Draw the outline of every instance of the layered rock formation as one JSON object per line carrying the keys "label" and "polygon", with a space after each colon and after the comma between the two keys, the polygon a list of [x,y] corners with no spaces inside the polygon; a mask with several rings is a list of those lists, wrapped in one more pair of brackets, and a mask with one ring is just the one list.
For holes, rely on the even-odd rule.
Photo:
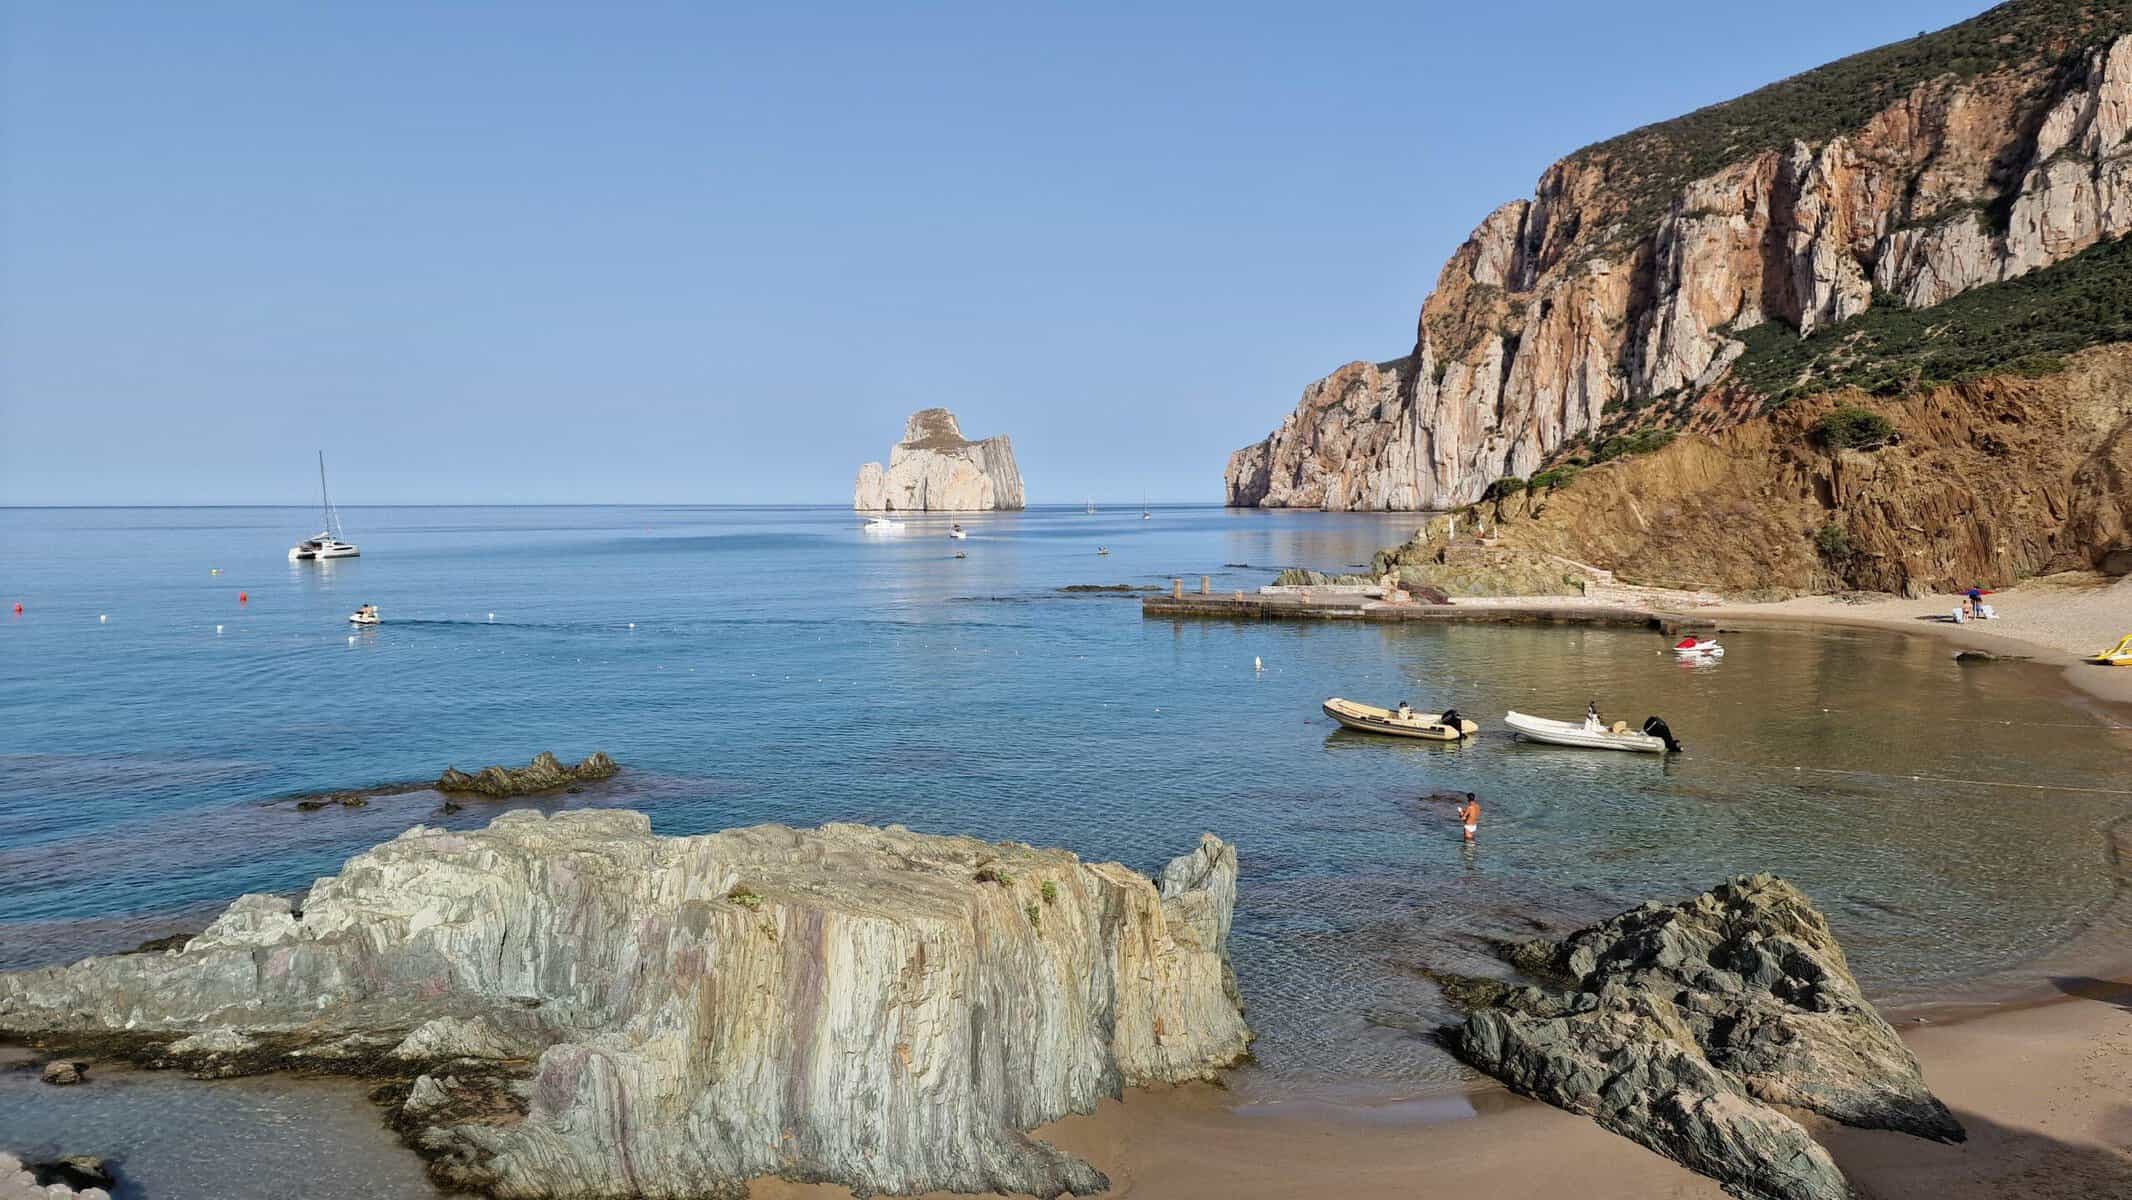
{"label": "layered rock formation", "polygon": [[1236,452],[1226,471],[1230,505],[1346,509],[1447,509],[1478,500],[1493,480],[1528,474],[1565,447],[1631,423],[1723,425],[1754,410],[1723,390],[1747,330],[1773,322],[1803,334],[1848,320],[1876,303],[1928,307],[1970,288],[2023,275],[2132,230],[2132,5],[2016,0],[1961,26],[1846,60],[1743,98],[1583,150],[1546,171],[1534,196],[1491,213],[1444,268],[1422,311],[1414,350],[1386,364],[1351,363],[1307,388],[1296,410],[1268,440]]}
{"label": "layered rock formation", "polygon": [[861,511],[969,511],[1018,510],[1024,507],[1023,485],[1008,436],[1000,435],[974,442],[962,437],[956,417],[946,408],[931,408],[911,415],[902,441],[893,449],[887,467],[871,462],[859,468],[852,507]]}
{"label": "layered rock formation", "polygon": [[1552,944],[1527,944],[1513,954],[1536,971],[1569,983],[1560,994],[1527,988],[1506,991],[1443,1036],[1453,1052],[1519,1091],[1591,1117],[1600,1124],[1725,1184],[1727,1192],[1751,1200],[1852,1200],[1853,1194],[1830,1156],[1796,1121],[1771,1105],[1802,1109],[1851,1125],[1959,1143],[1965,1131],[1925,1086],[1917,1061],[1862,995],[1823,916],[1790,884],[1767,875],[1737,879],[1684,903],[1646,905]]}
{"label": "layered rock formation", "polygon": [[1096,1169],[1023,1133],[1137,1084],[1209,1078],[1244,1055],[1249,1038],[1224,955],[1237,869],[1234,850],[1210,835],[1163,873],[1162,887],[1117,864],[1085,864],[1067,852],[837,824],[807,831],[768,825],[697,837],[659,838],[637,812],[508,813],[477,833],[417,827],[318,881],[299,907],[275,896],[244,896],[181,950],[86,960],[72,966],[0,975],[0,1032],[48,1045],[87,1048],[211,1076],[285,1067],[384,1075],[395,1121],[446,1186],[512,1197],[739,1197],[748,1178],[771,1174],[896,1194],[933,1190],[1089,1193],[1107,1185]]}

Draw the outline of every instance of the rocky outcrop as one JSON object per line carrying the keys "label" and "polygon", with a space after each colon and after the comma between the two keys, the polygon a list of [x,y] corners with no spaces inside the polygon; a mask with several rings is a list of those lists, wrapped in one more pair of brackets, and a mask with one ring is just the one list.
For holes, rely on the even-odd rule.
{"label": "rocky outcrop", "polygon": [[[2132,231],[2132,7],[2089,4],[2080,20],[2052,0],[2016,0],[1961,26],[1825,68],[1747,97],[1588,149],[1550,167],[1533,197],[1493,212],[1451,258],[1423,307],[1413,351],[1385,364],[1352,363],[1306,388],[1299,406],[1269,438],[1232,455],[1225,478],[1230,505],[1343,509],[1447,509],[1474,502],[1495,479],[1526,476],[1565,447],[1630,423],[1723,425],[1753,412],[1718,395],[1745,346],[1739,334],[1773,322],[1803,334],[1851,319],[1877,302],[1928,308],[1973,287],[2019,277]],[[1831,110],[1858,114],[1827,129]]]}
{"label": "rocky outcrop", "polygon": [[419,827],[352,860],[295,906],[279,896],[245,896],[183,948],[0,976],[0,1032],[48,1045],[77,1044],[206,1075],[285,1067],[384,1075],[395,1121],[446,1186],[510,1197],[738,1197],[747,1179],[768,1174],[896,1194],[933,1190],[1086,1193],[1107,1185],[1096,1169],[1023,1133],[1134,1085],[1209,1078],[1244,1055],[1249,1038],[1223,953],[1237,872],[1234,850],[1210,835],[1153,882],[1117,864],[1086,864],[1067,852],[838,824],[807,831],[769,825],[695,837],[659,838],[637,812],[508,813],[477,833]]}
{"label": "rocky outcrop", "polygon": [[954,414],[943,407],[922,410],[909,418],[903,440],[892,450],[888,466],[867,462],[858,471],[852,507],[861,511],[968,511],[1021,510],[1024,506],[1023,484],[1008,436],[999,435],[976,442],[963,438]]}
{"label": "rocky outcrop", "polygon": [[1852,1200],[1853,1194],[1832,1159],[1797,1122],[1772,1105],[1806,1110],[1851,1125],[1958,1143],[1965,1131],[1926,1087],[1914,1056],[1862,995],[1824,918],[1801,893],[1780,879],[1764,875],[1736,879],[1684,903],[1645,905],[1555,943],[1520,946],[1511,956],[1569,985],[1567,991],[1506,990],[1443,1037],[1457,1055],[1519,1091],[1581,1114],[1724,1184],[1729,1193],[1751,1200]]}
{"label": "rocky outcrop", "polygon": [[529,795],[609,778],[617,773],[618,767],[605,752],[596,752],[573,766],[564,766],[552,752],[539,753],[524,769],[493,765],[471,775],[449,766],[434,784],[435,790],[447,793],[470,793],[493,798],[506,798]]}
{"label": "rocky outcrop", "polygon": [[108,1188],[113,1180],[101,1160],[82,1155],[28,1165],[15,1154],[0,1152],[0,1200],[111,1200]]}
{"label": "rocky outcrop", "polygon": [[[1850,393],[1791,403],[1763,417],[1708,434],[1683,436],[1662,450],[1584,470],[1567,487],[1532,491],[1477,510],[1499,550],[1546,554],[1610,567],[1623,582],[1764,598],[1852,589],[1909,594],[2004,586],[2044,573],[2106,568],[2113,548],[2132,547],[2132,345],[2083,351],[2047,377],[2001,376],[1918,390],[1896,400]],[[1888,418],[1898,433],[1893,443],[1873,450],[1830,449],[1815,437],[1818,421],[1842,406],[1863,406]],[[1453,532],[1441,518],[1417,541],[1381,557],[1379,563],[1433,563],[1471,543],[1471,520]]]}

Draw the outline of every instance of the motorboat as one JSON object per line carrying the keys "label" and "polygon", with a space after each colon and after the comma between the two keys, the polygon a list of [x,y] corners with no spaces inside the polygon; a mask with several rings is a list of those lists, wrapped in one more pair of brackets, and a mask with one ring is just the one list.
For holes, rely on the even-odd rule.
{"label": "motorboat", "polygon": [[1715,640],[1693,636],[1689,636],[1673,646],[1673,650],[1675,654],[1684,658],[1721,658],[1725,653],[1724,647]]}
{"label": "motorboat", "polygon": [[905,523],[885,517],[878,516],[869,519],[862,528],[862,532],[873,534],[891,534],[900,533],[905,530]]}
{"label": "motorboat", "polygon": [[2088,657],[2084,661],[2097,664],[2132,667],[2132,634],[2126,634],[2115,646]]}
{"label": "motorboat", "polygon": [[1388,709],[1335,697],[1322,702],[1323,711],[1343,726],[1356,731],[1444,742],[1457,742],[1480,732],[1479,724],[1461,717],[1454,709],[1441,714],[1417,712],[1403,704],[1396,709]]}
{"label": "motorboat", "polygon": [[322,531],[291,548],[287,555],[290,561],[311,561],[358,557],[360,552],[357,546],[345,540],[336,509],[332,505],[328,494],[322,450],[319,454],[323,527]]}
{"label": "motorboat", "polygon": [[1544,744],[1578,748],[1653,753],[1679,752],[1681,746],[1663,720],[1656,717],[1647,718],[1641,732],[1629,730],[1624,722],[1617,722],[1611,727],[1600,726],[1593,722],[1564,722],[1511,711],[1506,714],[1505,722],[1518,738]]}
{"label": "motorboat", "polygon": [[948,536],[952,539],[961,540],[966,540],[969,536],[967,531],[960,524],[956,524],[951,526]]}
{"label": "motorboat", "polygon": [[1107,556],[1111,553],[1107,546],[1099,546],[1096,552],[1098,556]]}
{"label": "motorboat", "polygon": [[380,621],[379,610],[375,604],[366,604],[359,607],[348,619],[352,624],[370,626],[378,625]]}

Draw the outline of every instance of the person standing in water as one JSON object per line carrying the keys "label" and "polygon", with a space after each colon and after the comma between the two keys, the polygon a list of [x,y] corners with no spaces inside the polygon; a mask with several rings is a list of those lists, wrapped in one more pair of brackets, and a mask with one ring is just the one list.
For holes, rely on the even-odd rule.
{"label": "person standing in water", "polygon": [[1463,827],[1465,842],[1474,842],[1481,814],[1481,808],[1474,793],[1468,792],[1463,803],[1456,812]]}

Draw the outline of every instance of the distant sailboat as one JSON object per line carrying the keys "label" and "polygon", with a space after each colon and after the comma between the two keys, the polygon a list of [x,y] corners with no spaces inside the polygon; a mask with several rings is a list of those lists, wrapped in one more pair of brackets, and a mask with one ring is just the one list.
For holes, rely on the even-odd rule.
{"label": "distant sailboat", "polygon": [[343,531],[336,510],[331,504],[328,492],[322,450],[319,456],[323,528],[321,532],[291,548],[288,554],[289,561],[308,561],[355,557],[359,556],[359,547],[342,539]]}
{"label": "distant sailboat", "polygon": [[1085,508],[1085,512],[1090,515],[1097,513],[1097,509],[1091,496],[1087,501]]}
{"label": "distant sailboat", "polygon": [[1141,515],[1141,520],[1150,520],[1152,517],[1151,511],[1149,510],[1145,493],[1143,493],[1143,503]]}

